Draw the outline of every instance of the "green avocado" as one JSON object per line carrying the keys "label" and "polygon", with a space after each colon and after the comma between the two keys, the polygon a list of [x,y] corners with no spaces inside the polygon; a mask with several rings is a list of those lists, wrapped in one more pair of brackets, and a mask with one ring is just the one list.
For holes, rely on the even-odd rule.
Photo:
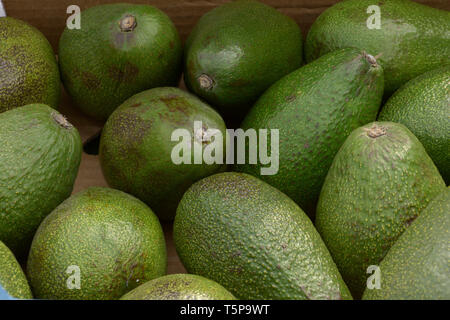
{"label": "green avocado", "polygon": [[444,191],[431,201],[421,214],[399,238],[389,251],[379,266],[381,283],[380,289],[366,289],[362,299],[373,300],[380,299],[385,300],[389,299],[402,300],[450,300],[450,266],[449,262],[450,244],[450,186]]}
{"label": "green avocado", "polygon": [[[124,102],[110,117],[103,128],[99,149],[101,167],[108,184],[112,187],[134,195],[149,205],[162,220],[170,220],[174,218],[179,201],[191,184],[207,176],[224,169],[227,166],[219,163],[194,163],[194,156],[201,156],[216,142],[222,146],[222,154],[219,158],[224,163],[226,130],[225,123],[217,112],[195,96],[178,88],[164,87],[151,89],[138,94]],[[174,151],[177,157],[182,152],[175,147],[184,142],[188,143],[186,152],[191,152],[191,156],[186,157],[189,163],[179,163],[173,160]],[[177,136],[173,137],[175,130],[183,130],[190,136],[182,140]],[[222,136],[207,137],[209,129],[218,129]]]}
{"label": "green avocado", "polygon": [[6,247],[4,243],[0,241],[0,285],[7,291],[9,295],[15,298],[22,299],[31,299],[33,298],[28,282],[24,273],[21,267],[12,252]]}
{"label": "green avocado", "polygon": [[383,107],[377,120],[384,121],[389,121],[401,123],[407,127],[421,142],[436,165],[447,184],[450,184],[450,124],[449,120],[450,110],[450,66],[446,66],[425,73],[412,80],[407,83],[392,96]]}
{"label": "green avocado", "polygon": [[126,294],[120,300],[237,300],[234,296],[221,285],[213,281],[197,275],[187,274],[172,274],[149,281]]}
{"label": "green avocado", "polygon": [[301,300],[314,299],[348,299],[352,298],[331,256],[309,218],[295,203],[284,194],[266,183],[250,175],[232,172],[225,172],[208,177],[192,185],[184,195],[178,207],[173,230],[175,247],[180,258],[189,273],[197,274],[218,282],[239,299],[297,299]]}
{"label": "green avocado", "polygon": [[381,103],[383,91],[383,71],[372,56],[357,49],[347,48],[330,53],[282,78],[265,92],[253,107],[242,123],[242,129],[264,129],[279,130],[279,171],[272,175],[261,175],[262,163],[237,165],[235,169],[259,177],[288,195],[311,217],[313,217],[318,197],[325,177],[335,155],[346,138],[355,128],[375,120]]}
{"label": "green avocado", "polygon": [[65,87],[72,99],[79,108],[88,115],[104,121],[120,104],[133,95],[144,90],[161,86],[176,86],[181,76],[182,48],[181,41],[175,27],[167,15],[158,9],[148,5],[137,5],[121,3],[100,5],[93,7],[81,12],[81,29],[65,29],[59,43],[59,61],[62,79]]}
{"label": "green avocado", "polygon": [[95,187],[90,187],[70,197],[45,218],[36,233],[31,247],[27,265],[27,275],[36,298],[44,299],[87,300],[106,300],[117,299],[140,284],[155,278],[165,275],[167,266],[166,247],[162,228],[156,216],[144,203],[130,195],[114,189]]}
{"label": "green avocado", "polygon": [[53,50],[46,38],[41,32],[32,26],[20,20],[9,17],[2,17],[0,23],[0,113],[15,108],[34,103],[39,103],[46,104],[54,108],[58,107],[60,92],[60,80],[58,66]]}
{"label": "green avocado", "polygon": [[257,1],[247,0],[239,0],[224,4],[212,10],[204,15],[195,26],[186,43],[185,56],[185,82],[189,89],[217,108],[226,117],[242,117],[261,94],[272,84],[283,76],[300,67],[303,61],[303,48],[301,31],[295,21],[271,7]]}
{"label": "green avocado", "polygon": [[32,104],[0,113],[0,143],[1,147],[0,158],[0,238],[14,253],[19,260],[25,257],[35,231],[44,218],[48,214],[71,194],[81,159],[82,144],[78,131],[59,113],[47,105],[37,104]]}
{"label": "green avocado", "polygon": [[437,169],[421,144],[413,134],[403,125],[391,122],[374,122],[354,130],[344,143],[333,161],[322,189],[317,209],[316,226],[354,297],[360,298],[366,286],[368,267],[372,265],[378,265],[390,248],[404,231],[421,212],[433,198],[445,189],[445,184]]}
{"label": "green avocado", "polygon": [[[324,11],[316,20],[311,27],[305,43],[305,59],[310,62],[326,53],[347,47],[355,47],[367,51],[376,56],[385,73],[385,96],[389,96],[398,88],[411,79],[423,73],[449,63],[450,55],[450,12],[433,8],[408,0],[347,0],[338,3]],[[378,27],[376,22],[380,22]]]}

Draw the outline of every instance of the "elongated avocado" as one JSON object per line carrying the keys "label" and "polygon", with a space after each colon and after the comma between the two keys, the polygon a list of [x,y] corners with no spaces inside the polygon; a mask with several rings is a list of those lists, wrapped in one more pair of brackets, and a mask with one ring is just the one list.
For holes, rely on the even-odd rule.
{"label": "elongated avocado", "polygon": [[449,63],[450,59],[450,12],[430,7],[408,0],[347,0],[338,3],[324,11],[313,24],[307,36],[305,47],[305,59],[310,62],[326,53],[347,47],[356,47],[377,56],[377,60],[385,72],[385,96],[389,96],[398,88],[411,79],[423,73]]}
{"label": "elongated avocado", "polygon": [[236,298],[222,286],[213,281],[197,275],[187,274],[172,274],[149,281],[124,295],[120,300],[235,300]]}
{"label": "elongated avocado", "polygon": [[80,163],[82,145],[78,131],[59,113],[47,105],[33,104],[10,110],[0,114],[0,142],[1,146],[0,163],[0,238],[14,253],[20,261],[25,257],[35,231],[43,219],[47,215],[57,206],[71,194]]}
{"label": "elongated avocado", "polygon": [[450,123],[449,119],[450,111],[450,66],[445,66],[425,73],[415,78],[407,83],[396,92],[384,105],[378,118],[379,121],[390,121],[404,124],[421,142],[439,170],[448,185],[450,181]]}
{"label": "elongated avocado", "polygon": [[364,292],[363,299],[372,300],[378,299],[413,300],[450,300],[450,266],[449,262],[450,246],[450,186],[443,192],[430,202],[420,215],[403,234],[399,237],[398,241],[394,244],[380,264],[380,274],[381,284],[380,289],[368,289]]}
{"label": "elongated avocado", "polygon": [[[383,92],[383,71],[372,56],[360,50],[349,48],[331,53],[289,74],[270,87],[260,98],[250,111],[242,124],[242,129],[268,129],[279,130],[279,171],[273,175],[261,175],[262,163],[237,165],[236,170],[257,176],[285,193],[298,204],[310,217],[314,217],[318,197],[325,177],[335,155],[346,138],[354,129],[376,119]],[[268,150],[272,148],[270,140]]]}
{"label": "elongated avocado", "polygon": [[175,246],[183,264],[190,273],[197,274],[218,282],[239,299],[351,299],[351,296],[322,240],[308,217],[295,203],[284,194],[266,183],[250,175],[232,172],[227,172],[214,175],[201,180],[190,187],[180,202],[174,224],[174,236]]}
{"label": "elongated avocado", "polygon": [[174,86],[178,84],[181,74],[182,51],[180,38],[175,27],[167,15],[153,6],[119,3],[94,6],[81,12],[80,20],[82,25],[80,29],[65,29],[59,43],[59,61],[63,83],[66,89],[77,106],[88,115],[101,120],[106,120],[111,113],[125,100],[135,94],[150,88],[162,86]]}
{"label": "elongated avocado", "polygon": [[90,300],[117,299],[140,284],[155,278],[165,275],[167,266],[166,247],[162,228],[156,216],[144,203],[130,195],[110,188],[91,187],[72,196],[56,208],[40,225],[33,240],[27,264],[27,273],[35,298],[45,299]]}
{"label": "elongated avocado", "polygon": [[360,298],[366,286],[367,270],[370,265],[378,265],[391,247],[403,232],[422,211],[432,199],[445,189],[445,184],[437,169],[419,141],[405,126],[391,122],[374,122],[354,130],[338,152],[329,171],[320,195],[315,224],[354,297]]}
{"label": "elongated avocado", "polygon": [[40,31],[23,21],[10,17],[2,17],[0,20],[0,112],[23,106],[28,104],[37,103],[46,104],[54,108],[58,107],[60,92],[60,80],[58,67],[53,50],[46,38]]}

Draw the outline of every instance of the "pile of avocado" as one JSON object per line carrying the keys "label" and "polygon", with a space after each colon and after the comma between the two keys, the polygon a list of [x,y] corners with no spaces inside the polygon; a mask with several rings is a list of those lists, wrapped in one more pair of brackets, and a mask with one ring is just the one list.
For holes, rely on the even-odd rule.
{"label": "pile of avocado", "polygon": [[[450,299],[450,102],[450,13],[406,0],[345,0],[327,9],[314,22],[305,40],[295,20],[256,0],[236,0],[217,7],[202,16],[184,44],[169,16],[153,6],[120,3],[99,5],[80,12],[81,28],[66,28],[60,39],[57,59],[43,33],[26,23],[11,17],[0,18],[0,222],[0,297],[23,299],[149,300],[320,299]],[[84,151],[78,129],[58,111],[61,81],[75,108],[103,123],[98,159],[109,187],[91,187],[72,195]],[[247,132],[255,130],[259,148],[271,149],[279,164],[275,174],[263,174],[267,161],[252,162],[245,157],[254,148],[248,135],[241,149],[233,149],[231,161],[224,147],[229,145],[229,128]],[[173,223],[173,239],[178,255],[188,274],[167,275],[168,256],[162,223]],[[181,137],[189,142],[187,149],[178,147]],[[263,130],[271,131],[271,139],[264,141]],[[179,89],[183,74],[187,90]],[[234,161],[244,151],[244,161]]]}

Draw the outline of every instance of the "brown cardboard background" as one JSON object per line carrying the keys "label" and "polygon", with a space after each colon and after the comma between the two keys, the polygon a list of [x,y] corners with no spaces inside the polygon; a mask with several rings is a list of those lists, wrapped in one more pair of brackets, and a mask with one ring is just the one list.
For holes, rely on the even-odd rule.
{"label": "brown cardboard background", "polygon": [[[183,40],[186,38],[190,31],[197,21],[203,14],[217,6],[230,1],[224,0],[3,0],[6,11],[8,15],[28,22],[42,31],[56,50],[58,41],[64,27],[67,17],[66,10],[69,5],[78,5],[82,10],[98,4],[121,2],[140,3],[149,4],[157,7],[169,15],[169,16],[175,24]],[[278,10],[295,19],[305,35],[313,22],[321,12],[339,0],[261,0],[261,1],[278,9]],[[426,4],[433,7],[450,10],[450,0],[415,0],[418,2]]]}

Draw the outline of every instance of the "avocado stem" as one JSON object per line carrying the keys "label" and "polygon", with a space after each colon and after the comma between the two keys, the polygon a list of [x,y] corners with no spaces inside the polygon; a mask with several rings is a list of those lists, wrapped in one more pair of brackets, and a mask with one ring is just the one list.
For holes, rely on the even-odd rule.
{"label": "avocado stem", "polygon": [[122,32],[130,32],[134,30],[137,25],[137,22],[135,16],[131,15],[127,15],[119,21],[119,25]]}
{"label": "avocado stem", "polygon": [[199,84],[202,89],[210,90],[214,86],[214,82],[212,79],[212,78],[205,74],[203,74],[199,76],[197,80],[198,80]]}
{"label": "avocado stem", "polygon": [[365,52],[363,52],[363,55],[367,62],[368,62],[373,66],[371,67],[376,67],[378,66],[377,61],[375,57]]}
{"label": "avocado stem", "polygon": [[56,112],[52,112],[52,114],[51,114],[55,122],[60,126],[65,129],[70,129],[74,126],[66,119],[66,117],[61,114]]}
{"label": "avocado stem", "polygon": [[377,138],[381,136],[386,135],[386,128],[382,126],[375,124],[372,127],[366,131],[368,136],[371,138]]}

